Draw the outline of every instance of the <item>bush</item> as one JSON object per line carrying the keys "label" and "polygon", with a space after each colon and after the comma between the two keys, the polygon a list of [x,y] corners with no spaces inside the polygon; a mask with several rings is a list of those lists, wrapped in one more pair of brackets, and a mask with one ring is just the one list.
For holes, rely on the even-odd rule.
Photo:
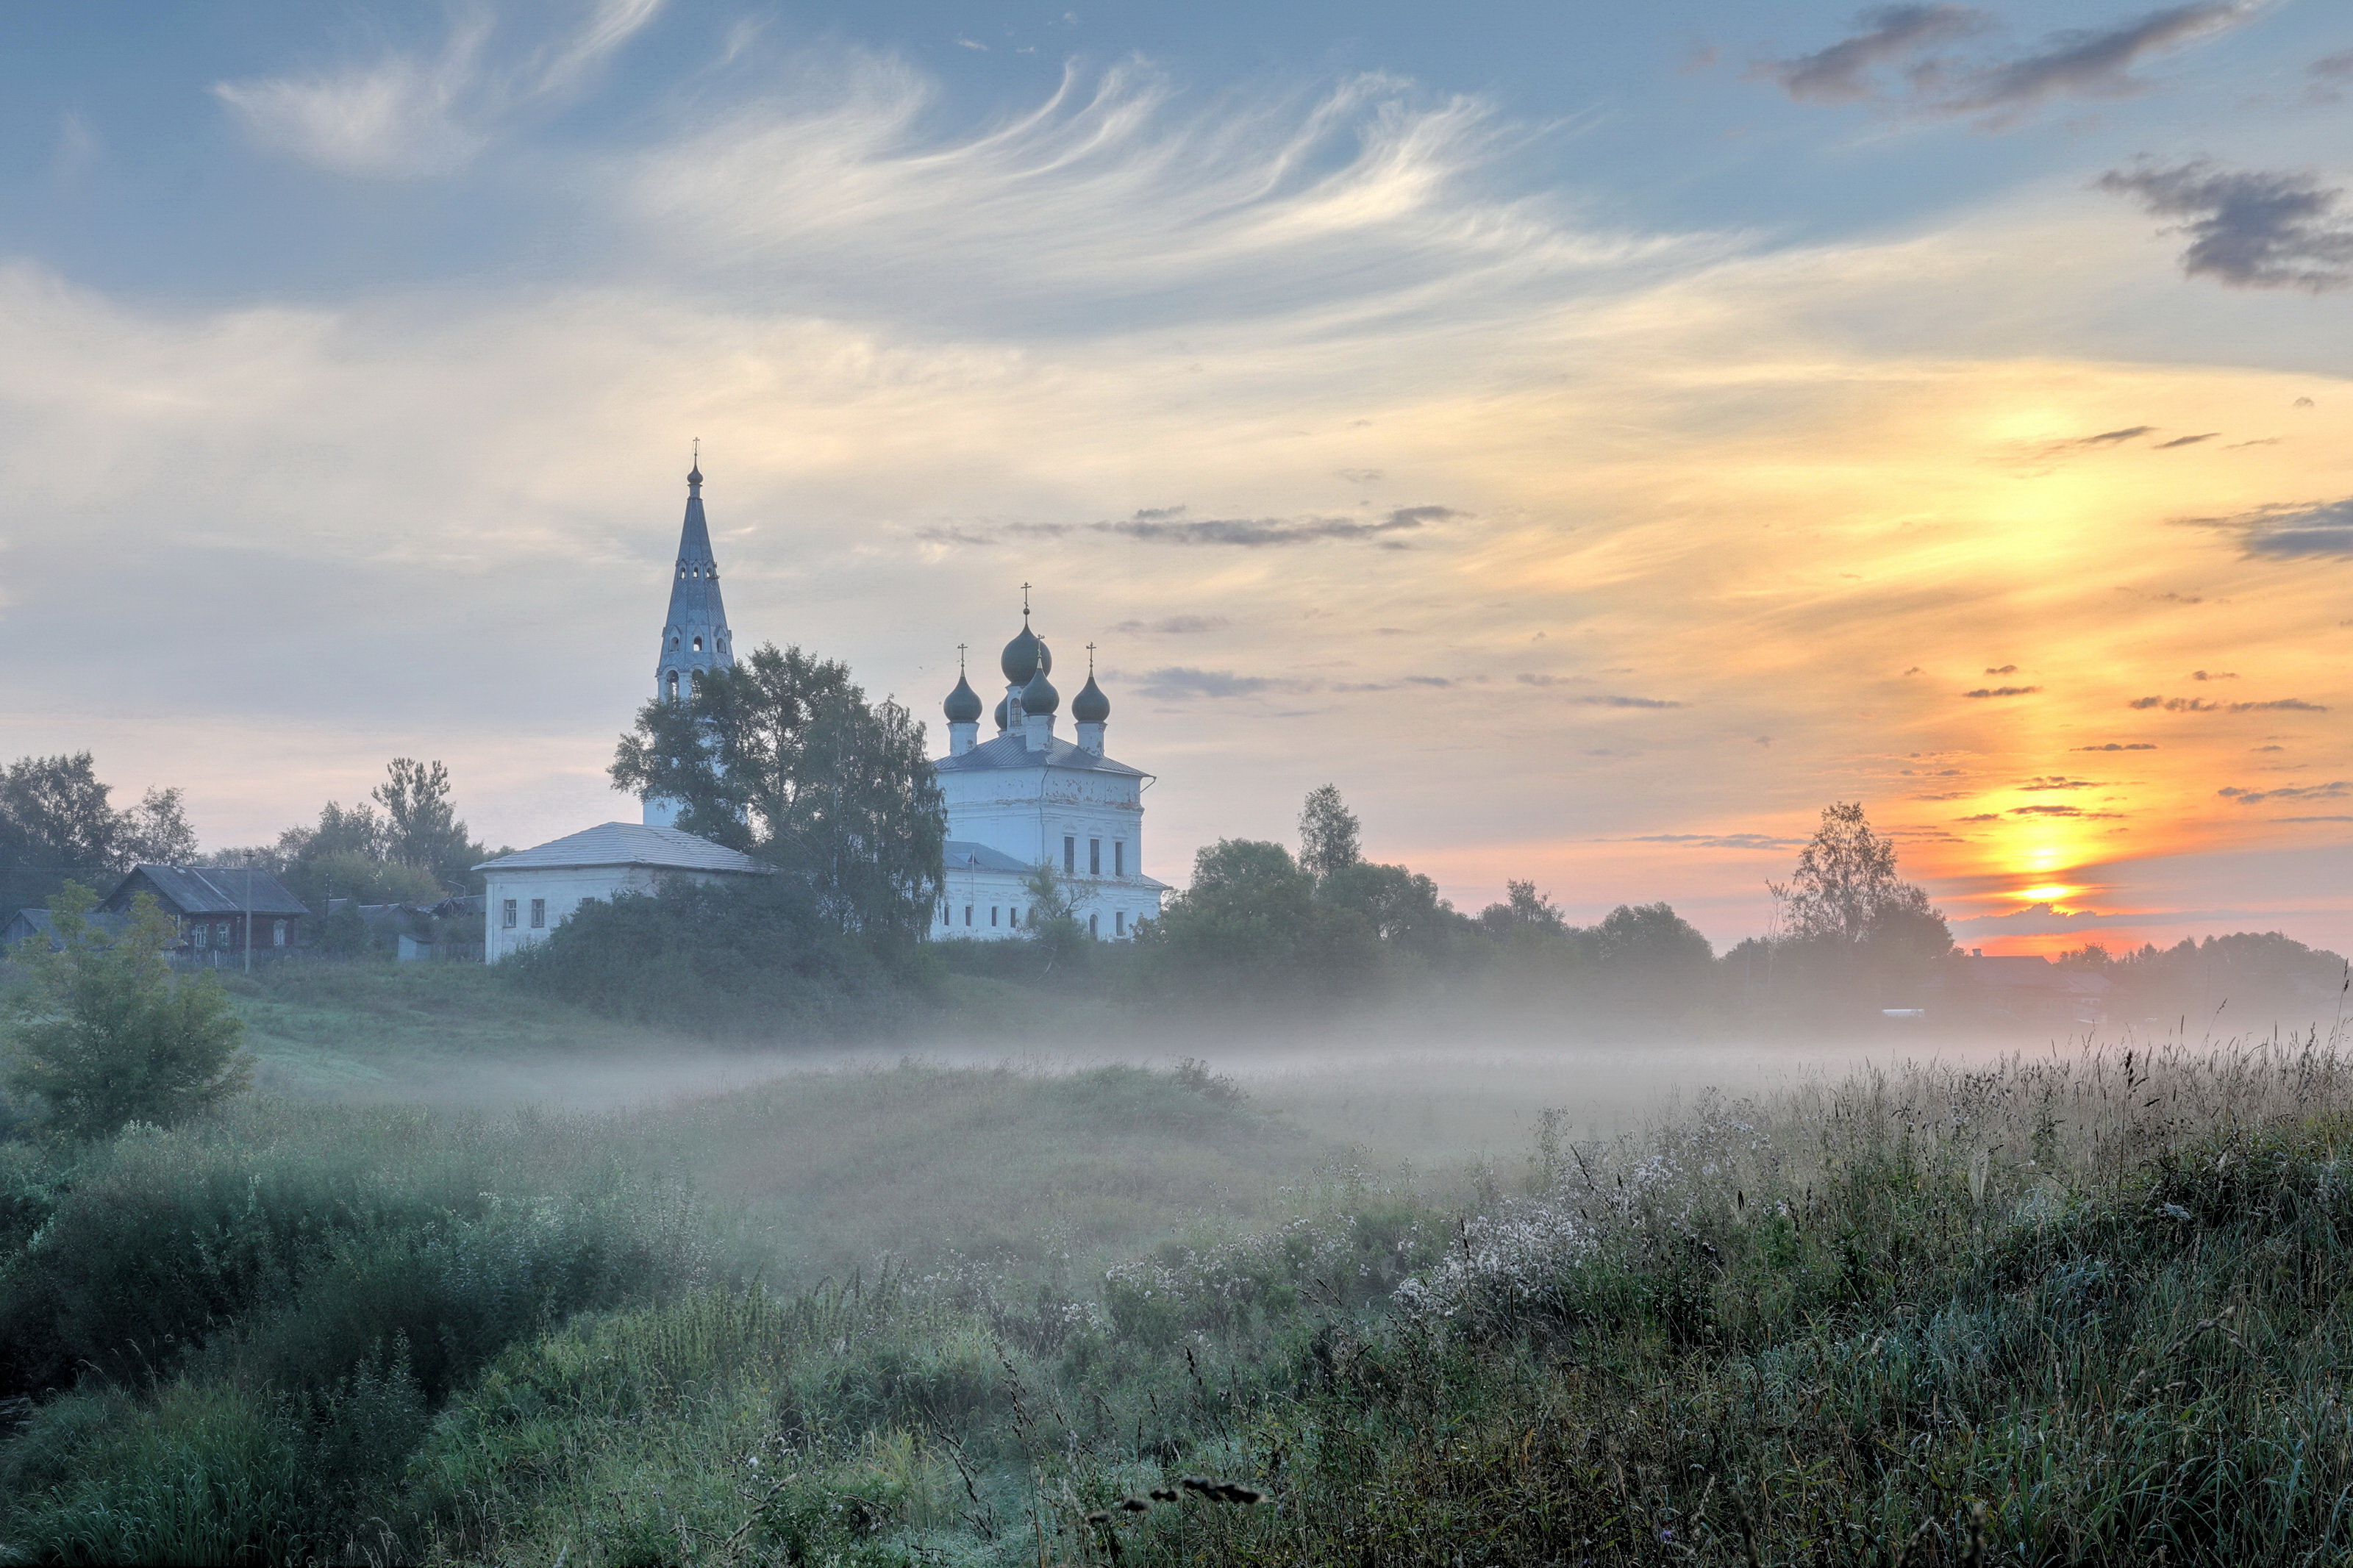
{"label": "bush", "polygon": [[715,1037],[771,1040],[863,1036],[901,1026],[913,1016],[914,1005],[890,966],[828,919],[797,879],[780,876],[721,884],[674,879],[653,894],[628,894],[584,904],[544,942],[504,962],[522,984],[543,994],[586,1005],[609,1016]]}

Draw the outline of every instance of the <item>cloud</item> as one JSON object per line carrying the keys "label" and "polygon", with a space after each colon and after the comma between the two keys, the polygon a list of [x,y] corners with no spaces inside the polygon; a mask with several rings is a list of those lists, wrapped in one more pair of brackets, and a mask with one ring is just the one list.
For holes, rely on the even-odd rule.
{"label": "cloud", "polygon": [[1682,701],[1621,695],[1587,695],[1567,699],[1573,704],[1620,709],[1660,710],[1683,708],[1687,705]]}
{"label": "cloud", "polygon": [[2106,752],[2141,751],[2152,751],[2159,749],[2156,744],[2145,742],[2122,743],[2113,742],[2103,744],[2074,747],[2070,750],[2084,752]]}
{"label": "cloud", "polygon": [[2192,672],[2192,680],[2202,681],[2233,679],[2240,679],[2235,672],[2212,672],[2203,669],[2199,669]]}
{"label": "cloud", "polygon": [[1632,837],[1620,841],[1635,843],[1651,843],[1740,850],[1788,849],[1801,847],[1807,840],[1750,833],[1727,834],[1667,834]]}
{"label": "cloud", "polygon": [[1375,522],[1329,517],[1189,520],[1178,517],[1185,508],[1145,510],[1124,521],[1089,524],[1092,530],[1142,541],[1192,545],[1219,545],[1250,548],[1303,544],[1330,540],[1376,540],[1400,548],[1402,542],[1387,537],[1464,515],[1443,506],[1428,505],[1397,509]]}
{"label": "cloud", "polygon": [[2342,189],[2323,186],[2309,174],[2227,170],[2200,160],[2168,168],[2150,164],[2107,172],[2095,184],[2097,188],[2133,197],[2150,214],[2185,220],[2164,232],[2186,235],[2190,241],[2180,258],[2185,276],[2211,278],[2228,288],[2300,289],[2317,293],[2353,283],[2353,221],[2341,208]]}
{"label": "cloud", "polygon": [[2188,447],[2215,438],[2221,432],[2208,432],[2178,437],[2157,445],[2156,450],[2164,450]]}
{"label": "cloud", "polygon": [[2138,425],[2052,444],[2056,447],[2090,447],[2116,445],[2152,433],[2156,427],[2148,425]]}
{"label": "cloud", "polygon": [[2058,775],[2035,777],[2014,787],[2023,792],[2073,790],[2105,786],[2105,781],[2090,781]]}
{"label": "cloud", "polygon": [[[2040,804],[2010,808],[2008,815],[2015,816],[2092,819],[2119,819],[2123,814],[2110,811],[2094,811],[2071,805]],[[1976,818],[1971,820],[1983,820],[1987,818]]]}
{"label": "cloud", "polygon": [[[1948,918],[1948,924],[1957,932],[2000,934],[2053,934],[2117,926],[2139,926],[2150,923],[2147,916],[2108,914],[2089,910],[2063,910],[2046,901],[2000,913]],[[2177,914],[2166,917],[2170,921],[2184,918]]]}
{"label": "cloud", "polygon": [[2133,72],[2143,62],[2226,29],[2255,13],[2254,3],[2181,5],[2155,10],[2111,27],[2055,32],[2031,47],[1987,47],[1967,54],[1954,47],[1991,37],[1999,31],[1990,12],[1952,4],[1901,5],[1864,12],[1854,24],[1861,30],[1812,54],[1761,64],[1750,74],[1774,80],[1796,100],[1828,103],[1872,102],[1887,109],[1930,116],[1978,116],[1983,129],[2005,129],[2041,103],[2058,98],[2121,99],[2146,92],[2150,85]]}
{"label": "cloud", "polygon": [[480,15],[459,20],[437,56],[391,53],[371,63],[310,77],[216,82],[211,89],[260,146],[336,174],[383,178],[419,178],[449,174],[470,163],[482,150],[495,123],[522,107],[561,97],[654,17],[664,0],[602,0],[574,32],[502,66],[489,59],[493,26]]}
{"label": "cloud", "polygon": [[1165,667],[1145,672],[1136,682],[1136,689],[1145,695],[1164,700],[1182,700],[1231,698],[1296,686],[1296,682],[1187,667]]}
{"label": "cloud", "polygon": [[2270,506],[2232,517],[2191,521],[2238,531],[2242,534],[2244,551],[2249,556],[2293,559],[2307,557],[2353,557],[2353,496],[2330,502]]}
{"label": "cloud", "polygon": [[2039,686],[2002,686],[2004,687],[1974,689],[1961,694],[1966,698],[1978,699],[2009,698],[2036,693],[2043,689]]}
{"label": "cloud", "polygon": [[996,544],[995,536],[969,531],[955,526],[937,526],[916,531],[914,537],[923,542],[935,544],[987,547]]}
{"label": "cloud", "polygon": [[2224,787],[2217,792],[2219,795],[2241,805],[2249,805],[2269,801],[2295,802],[2342,798],[2353,793],[2353,781],[2334,781],[2324,784],[2283,787],[2265,790],[2251,790],[2236,786]]}
{"label": "cloud", "polygon": [[2007,664],[2000,667],[1985,668],[1984,673],[1989,676],[2000,676],[2017,673],[2018,667],[2013,664]]}
{"label": "cloud", "polygon": [[1110,629],[1124,635],[1192,635],[1223,628],[1230,623],[1226,617],[1180,615],[1148,622],[1132,619],[1119,623]]}

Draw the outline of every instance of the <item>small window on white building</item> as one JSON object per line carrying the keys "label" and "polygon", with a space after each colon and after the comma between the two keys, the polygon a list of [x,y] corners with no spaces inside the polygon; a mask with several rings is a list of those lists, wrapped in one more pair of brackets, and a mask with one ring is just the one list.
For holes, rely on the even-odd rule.
{"label": "small window on white building", "polygon": [[1099,914],[1089,914],[1089,933],[1091,938],[1099,937]]}
{"label": "small window on white building", "polygon": [[531,927],[535,930],[544,929],[546,922],[546,902],[544,899],[535,899],[531,901]]}
{"label": "small window on white building", "polygon": [[1076,862],[1075,843],[1075,837],[1066,836],[1063,840],[1063,869],[1066,874],[1074,874]]}
{"label": "small window on white building", "polygon": [[670,700],[676,700],[680,694],[680,679],[676,671],[670,671],[666,674],[667,694]]}
{"label": "small window on white building", "polygon": [[991,906],[991,927],[997,927],[999,922],[999,906]]}
{"label": "small window on white building", "polygon": [[1017,907],[1013,907],[1008,910],[1008,924],[1015,928],[1018,928],[1020,924],[1020,910]]}
{"label": "small window on white building", "polygon": [[1124,911],[1114,911],[1114,930],[1115,935],[1124,936],[1127,933],[1124,918]]}
{"label": "small window on white building", "polygon": [[973,924],[974,906],[968,905],[964,907],[964,923],[969,929]]}
{"label": "small window on white building", "polygon": [[502,900],[502,929],[512,930],[517,926],[518,911],[517,900],[511,899]]}
{"label": "small window on white building", "polygon": [[1124,864],[1124,841],[1114,841],[1113,849],[1113,876],[1124,878],[1125,874]]}
{"label": "small window on white building", "polygon": [[700,652],[703,650],[703,638],[700,636],[696,636],[692,640],[692,651]]}

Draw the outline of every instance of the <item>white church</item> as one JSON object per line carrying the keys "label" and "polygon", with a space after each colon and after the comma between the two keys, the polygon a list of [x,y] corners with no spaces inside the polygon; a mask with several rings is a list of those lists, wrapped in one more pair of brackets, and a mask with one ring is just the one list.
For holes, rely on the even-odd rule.
{"label": "white church", "polygon": [[[963,672],[944,704],[949,753],[934,763],[948,816],[944,884],[931,931],[935,938],[1008,939],[1026,934],[1038,914],[1032,883],[1043,868],[1077,921],[1099,941],[1132,941],[1139,922],[1156,918],[1166,886],[1142,870],[1142,796],[1153,776],[1108,757],[1103,747],[1110,705],[1092,672],[1071,705],[1075,742],[1054,733],[1061,699],[1050,680],[1052,652],[1030,626],[1025,590],[1022,629],[1004,648],[999,666],[1008,686],[994,712],[995,737],[978,741],[983,702]],[[485,879],[486,961],[493,963],[543,939],[586,900],[651,889],[673,877],[714,880],[774,875],[774,869],[745,855],[676,828],[676,803],[649,798],[640,824],[607,823],[478,866]],[[687,477],[689,493],[655,671],[656,700],[677,700],[690,694],[696,673],[733,666],[733,651],[702,499],[699,461]]]}

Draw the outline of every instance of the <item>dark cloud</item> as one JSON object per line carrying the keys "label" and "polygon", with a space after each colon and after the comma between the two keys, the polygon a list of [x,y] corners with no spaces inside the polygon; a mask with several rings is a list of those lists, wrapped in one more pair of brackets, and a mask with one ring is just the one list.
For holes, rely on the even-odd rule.
{"label": "dark cloud", "polygon": [[2070,749],[2076,752],[2107,752],[2156,750],[2159,748],[2154,743],[2139,742],[2128,743],[2108,742],[2104,744],[2081,746]]}
{"label": "dark cloud", "polygon": [[2036,693],[2043,689],[2038,686],[2005,686],[1995,688],[1980,688],[1963,692],[1963,696],[1973,699],[2009,698]]}
{"label": "dark cloud", "polygon": [[944,526],[918,530],[914,537],[924,542],[947,545],[976,546],[990,546],[996,543],[995,536],[972,532],[952,526]]}
{"label": "dark cloud", "polygon": [[2342,189],[2323,186],[2310,174],[2291,172],[2229,171],[2200,161],[2168,168],[2150,164],[2108,172],[2096,182],[2098,188],[2131,196],[2151,214],[2184,220],[2172,230],[2190,239],[2180,258],[2186,276],[2211,278],[2227,287],[2259,289],[2291,288],[2320,292],[2353,282],[2353,221],[2341,208]]}
{"label": "dark cloud", "polygon": [[2250,556],[2294,559],[2311,557],[2353,557],[2353,496],[2330,502],[2272,506],[2231,517],[2189,520],[2201,524],[2235,530],[2242,534],[2245,552]]}
{"label": "dark cloud", "polygon": [[2327,706],[2295,699],[2285,699],[2264,701],[2232,703],[2229,710],[2235,712],[2271,710],[2284,710],[2323,712],[2329,710]]}
{"label": "dark cloud", "polygon": [[2199,681],[2234,679],[2239,678],[2235,672],[2211,672],[2204,669],[2200,669],[2192,671],[2192,679]]}
{"label": "dark cloud", "polygon": [[1293,683],[1225,671],[1180,667],[1166,667],[1145,672],[1137,681],[1137,689],[1146,696],[1165,700],[1182,700],[1227,698],[1251,695]]}
{"label": "dark cloud", "polygon": [[2072,805],[2033,805],[2010,808],[2009,816],[2093,819],[2114,819],[2121,816],[2122,813],[2088,810]]}
{"label": "dark cloud", "polygon": [[1331,517],[1236,519],[1192,519],[1182,517],[1185,508],[1146,509],[1124,521],[1093,523],[1090,529],[1141,541],[1191,545],[1220,545],[1248,548],[1303,544],[1329,540],[1373,540],[1402,549],[1402,542],[1386,537],[1465,515],[1444,506],[1426,505],[1397,509],[1376,521]]}
{"label": "dark cloud", "polygon": [[1190,635],[1219,629],[1230,624],[1223,616],[1175,616],[1150,622],[1133,619],[1117,624],[1111,630],[1126,635]]}
{"label": "dark cloud", "polygon": [[1959,5],[1894,5],[1861,14],[1854,24],[1862,31],[1812,54],[1788,60],[1762,63],[1751,73],[1776,80],[1791,98],[1803,101],[1841,103],[1880,99],[1885,88],[1871,77],[1879,68],[1915,58],[1930,47],[1987,31],[1994,25],[1989,13]]}
{"label": "dark cloud", "polygon": [[1956,820],[1965,823],[1977,823],[1992,822],[2000,820],[2000,813],[1983,813],[1963,817]]}
{"label": "dark cloud", "polygon": [[2132,700],[2127,707],[2136,710],[2159,709],[2173,712],[2211,712],[2217,711],[2242,712],[2282,710],[2324,712],[2329,710],[2325,706],[2293,698],[2267,700],[2224,703],[2200,699],[2167,698],[2152,696]]}
{"label": "dark cloud", "polygon": [[2212,439],[2219,436],[2220,432],[2210,432],[2178,437],[2157,445],[2156,450],[2163,450],[2187,447]]}
{"label": "dark cloud", "polygon": [[2059,446],[2094,447],[2116,445],[2152,433],[2157,427],[2145,425],[2141,425],[2109,431],[2055,444]]}
{"label": "dark cloud", "polygon": [[2324,784],[2283,787],[2266,790],[2251,790],[2234,786],[2220,789],[2218,795],[2241,805],[2249,805],[2269,801],[2313,801],[2341,798],[2353,794],[2353,781],[2335,781]]}
{"label": "dark cloud", "polygon": [[2002,676],[2017,673],[2018,667],[2013,664],[2007,664],[2001,667],[1985,668],[1984,673],[1989,676]]}
{"label": "dark cloud", "polygon": [[2308,101],[2322,104],[2332,104],[2344,101],[2346,86],[2353,83],[2353,49],[2345,49],[2312,61],[2306,68],[2306,74],[2311,79],[2306,94]]}
{"label": "dark cloud", "polygon": [[2146,91],[2148,84],[2132,73],[2143,61],[2227,27],[2253,14],[2253,3],[2183,5],[2161,8],[2110,27],[2057,32],[2027,49],[1986,48],[1967,54],[1955,47],[1996,31],[1990,12],[1953,4],[1901,5],[1867,11],[1855,19],[1856,33],[1812,54],[1758,65],[1751,74],[1774,80],[1795,100],[1828,103],[1869,102],[1926,115],[1977,115],[1987,129],[2001,129],[2043,101],[2061,97],[2118,99]]}
{"label": "dark cloud", "polygon": [[2075,790],[2105,786],[2105,781],[2093,781],[2072,778],[2061,775],[2037,776],[2016,786],[2022,792],[2030,792]]}

